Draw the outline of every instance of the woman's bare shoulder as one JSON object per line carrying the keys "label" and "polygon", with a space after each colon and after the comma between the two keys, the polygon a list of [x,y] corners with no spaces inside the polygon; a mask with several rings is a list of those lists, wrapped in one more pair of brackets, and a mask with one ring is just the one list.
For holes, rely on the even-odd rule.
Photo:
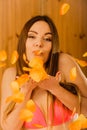
{"label": "woman's bare shoulder", "polygon": [[16,71],[16,67],[10,67],[6,69],[5,69],[4,73],[15,73]]}
{"label": "woman's bare shoulder", "polygon": [[6,88],[7,84],[10,84],[11,81],[15,80],[16,74],[16,68],[14,67],[10,67],[12,68],[7,68],[4,72],[2,76],[1,86],[5,86]]}
{"label": "woman's bare shoulder", "polygon": [[[59,71],[61,71],[61,72],[64,76],[64,77],[67,82],[71,82],[77,85],[82,93],[83,95],[83,96],[87,97],[87,79],[83,72],[82,71],[80,67],[75,60],[75,58],[74,57],[70,55],[65,53],[61,53],[59,57]],[[70,78],[71,70],[74,68],[76,68],[76,76],[75,80],[73,80]]]}
{"label": "woman's bare shoulder", "polygon": [[66,53],[60,53],[59,58],[59,63],[61,64],[65,64],[63,63],[67,64],[67,62],[75,64],[75,62],[74,57]]}
{"label": "woman's bare shoulder", "polygon": [[6,69],[5,68],[5,72],[4,70],[3,76],[7,76],[8,74],[8,78],[11,74],[11,76],[16,75],[16,68],[14,67],[10,67]]}
{"label": "woman's bare shoulder", "polygon": [[75,66],[79,69],[80,69],[79,65],[76,63],[78,62],[76,62],[74,57],[66,53],[60,53],[59,58],[59,69],[61,69],[66,70],[64,69],[68,70],[72,69],[71,68]]}

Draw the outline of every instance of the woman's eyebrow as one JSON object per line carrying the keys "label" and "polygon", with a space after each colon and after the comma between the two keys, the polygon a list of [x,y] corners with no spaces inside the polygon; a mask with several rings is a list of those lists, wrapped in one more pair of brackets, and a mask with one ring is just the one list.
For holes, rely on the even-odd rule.
{"label": "woman's eyebrow", "polygon": [[51,32],[47,32],[47,33],[44,34],[46,35],[50,35],[48,34],[52,35],[52,33]]}
{"label": "woman's eyebrow", "polygon": [[28,33],[32,32],[36,34],[38,34],[38,32],[32,30],[31,29]]}
{"label": "woman's eyebrow", "polygon": [[[31,30],[27,33],[33,32],[32,33],[38,34],[39,33],[33,30]],[[45,35],[50,35],[48,34],[52,35],[52,33],[50,32],[46,32]]]}

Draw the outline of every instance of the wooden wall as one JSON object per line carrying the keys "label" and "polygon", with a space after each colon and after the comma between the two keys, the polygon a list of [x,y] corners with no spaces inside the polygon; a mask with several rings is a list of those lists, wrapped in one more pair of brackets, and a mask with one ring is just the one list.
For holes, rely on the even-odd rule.
{"label": "wooden wall", "polygon": [[[17,35],[19,35],[22,28],[26,21],[33,16],[41,14],[41,15],[45,14],[51,17],[55,23],[57,27],[59,33],[60,41],[60,49],[65,52],[67,52],[76,57],[82,59],[82,54],[87,51],[87,28],[86,30],[87,22],[87,10],[86,12],[87,4],[87,0],[0,0],[0,50],[4,49],[5,50],[6,50],[8,55],[7,66],[8,68],[10,65],[9,61],[12,51],[16,48],[17,44],[17,39],[18,41]],[[65,2],[69,4],[70,4],[70,8],[68,12],[63,16],[61,16],[59,12],[60,12],[61,5]],[[0,68],[0,80],[1,82],[2,74],[5,68]],[[87,68],[84,68],[83,71],[87,76]]]}

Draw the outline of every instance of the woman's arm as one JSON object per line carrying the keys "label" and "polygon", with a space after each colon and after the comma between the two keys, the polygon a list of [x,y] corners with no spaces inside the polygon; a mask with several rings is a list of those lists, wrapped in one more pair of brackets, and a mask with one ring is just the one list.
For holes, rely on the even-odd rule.
{"label": "woman's arm", "polygon": [[82,96],[81,99],[81,113],[85,115],[87,118],[87,98]]}
{"label": "woman's arm", "polygon": [[39,87],[40,87],[48,91],[52,94],[66,106],[71,110],[73,111],[75,107],[78,113],[79,110],[79,100],[78,96],[75,95],[65,89],[61,86],[60,85],[58,82],[59,81],[55,78],[57,77],[49,76],[49,78],[44,80],[39,83]]}
{"label": "woman's arm", "polygon": [[[66,82],[70,82],[76,84],[74,85],[78,85],[77,86],[80,91],[82,96],[87,97],[87,79],[85,75],[83,73],[81,69],[74,59],[74,58],[67,54],[62,53],[61,55],[60,53],[59,62],[59,70],[61,73],[61,75],[63,75],[66,81]],[[70,72],[73,67],[76,67],[76,76],[75,80],[71,80],[70,77]]]}
{"label": "woman's arm", "polygon": [[[85,76],[82,72],[80,68],[71,57],[72,56],[68,56],[67,54],[61,54],[61,55],[59,59],[59,70],[61,74],[62,75],[63,75],[65,80],[67,81],[65,82],[69,82],[75,84],[76,84],[76,85],[80,91],[81,92],[81,96],[85,97],[85,101],[86,100],[87,94],[87,80]],[[78,113],[79,111],[79,98],[78,96],[73,94],[62,87],[60,85],[58,82],[60,81],[56,80],[56,77],[50,76],[48,77],[50,78],[43,80],[45,81],[41,81],[39,85],[41,87],[44,89],[48,90],[50,92],[54,95],[66,106],[71,110],[73,111],[74,109],[75,107]],[[76,67],[77,75],[76,79],[73,82],[70,78],[70,70],[74,67]],[[86,112],[87,110],[87,106],[83,103],[84,101],[83,102],[84,98],[81,102],[82,102],[81,105],[81,113],[84,113],[83,111],[83,106],[85,110],[84,111]],[[82,105],[84,104],[85,106]],[[85,113],[86,115],[87,113]],[[60,77],[59,78],[60,80]]]}
{"label": "woman's arm", "polygon": [[[77,86],[80,91],[81,97],[81,107],[80,105],[81,109],[81,113],[83,113],[86,117],[87,115],[87,104],[86,106],[87,102],[86,104],[87,100],[87,79],[85,75],[83,73],[81,69],[74,59],[74,58],[67,54],[61,54],[59,60],[60,58],[59,62],[60,60],[59,64],[59,68],[62,73],[64,76],[66,81],[69,82],[73,83]],[[70,70],[74,67],[76,67],[76,79],[75,80],[71,80],[70,77]]]}
{"label": "woman's arm", "polygon": [[[23,86],[21,91],[25,94],[25,98],[23,102],[21,103],[16,103],[16,105],[15,105],[13,110],[12,111],[6,118],[5,120],[4,117],[4,112],[6,111],[7,107],[7,106],[10,104],[5,102],[7,97],[10,96],[11,96],[10,84],[14,79],[15,81],[15,78],[16,74],[15,69],[11,68],[9,69],[7,69],[4,74],[3,76],[1,88],[2,89],[1,92],[1,125],[3,129],[4,130],[19,130],[21,129],[23,125],[23,120],[22,122],[19,118],[19,114],[21,110],[25,105],[26,103],[29,99],[31,95],[32,91],[33,88],[37,85],[36,84],[30,80],[29,83],[27,83]],[[32,89],[30,88],[32,87]]]}

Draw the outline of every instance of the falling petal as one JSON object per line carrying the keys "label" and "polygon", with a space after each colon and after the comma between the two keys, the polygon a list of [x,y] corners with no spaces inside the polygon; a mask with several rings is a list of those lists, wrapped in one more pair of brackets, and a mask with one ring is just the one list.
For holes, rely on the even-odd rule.
{"label": "falling petal", "polygon": [[82,114],[81,113],[78,119],[81,123],[82,124],[81,127],[82,129],[87,128],[87,118]]}
{"label": "falling petal", "polygon": [[38,128],[42,128],[45,127],[40,124],[34,124],[32,125]]}
{"label": "falling petal", "polygon": [[24,72],[25,71],[28,71],[29,73],[30,69],[31,68],[26,67],[23,67]]}
{"label": "falling petal", "polygon": [[29,67],[31,68],[27,69],[29,68],[23,68],[27,71],[29,71],[29,75],[34,81],[39,82],[41,80],[43,80],[48,77],[48,76],[43,66],[43,60],[39,57],[34,57],[29,63]]}
{"label": "falling petal", "polygon": [[71,80],[75,80],[76,78],[76,67],[73,67],[70,71],[70,78]]}
{"label": "falling petal", "polygon": [[87,61],[80,60],[75,58],[76,62],[82,67],[86,67],[87,65]]}
{"label": "falling petal", "polygon": [[6,102],[8,102],[13,101],[17,103],[21,103],[24,99],[24,94],[20,92],[16,92],[18,93],[15,93],[11,96],[7,97]]}
{"label": "falling petal", "polygon": [[17,51],[15,51],[17,50],[13,51],[11,59],[11,64],[15,64],[17,61],[19,56],[18,55]]}
{"label": "falling petal", "polygon": [[24,99],[24,94],[20,92],[19,92],[13,95],[13,101],[19,103],[23,101]]}
{"label": "falling petal", "polygon": [[6,98],[6,103],[12,101],[13,101],[13,96],[10,96]]}
{"label": "falling petal", "polygon": [[80,114],[78,118],[76,119],[78,120],[73,121],[69,126],[70,129],[68,130],[80,130],[86,128],[87,128],[87,118],[82,114]]}
{"label": "falling petal", "polygon": [[69,130],[81,130],[81,123],[79,121],[76,121],[72,122],[69,126]]}
{"label": "falling petal", "polygon": [[29,80],[29,75],[27,74],[22,74],[21,76],[17,78],[17,81],[19,85],[20,86]]}
{"label": "falling petal", "polygon": [[47,74],[44,70],[44,69],[39,68],[41,69],[34,68],[33,69],[32,68],[30,72],[30,76],[34,81],[38,82],[42,80],[43,80],[49,76]]}
{"label": "falling petal", "polygon": [[26,108],[31,111],[34,112],[36,108],[35,106],[35,102],[34,104],[33,100],[29,100],[26,105]]}
{"label": "falling petal", "polygon": [[34,81],[39,82],[41,80],[42,76],[40,73],[40,71],[36,69],[31,69],[30,74],[30,76]]}
{"label": "falling petal", "polygon": [[38,56],[43,52],[41,50],[37,50],[32,52],[37,56]]}
{"label": "falling petal", "polygon": [[28,122],[32,121],[33,115],[34,115],[31,111],[27,109],[23,109],[22,111],[21,109],[20,115],[20,119],[24,121]]}
{"label": "falling petal", "polygon": [[37,57],[33,58],[29,63],[29,65],[30,67],[39,68],[43,66],[43,62],[41,58]]}
{"label": "falling petal", "polygon": [[60,11],[60,15],[65,15],[68,11],[70,9],[70,5],[68,3],[64,3],[61,7]]}
{"label": "falling petal", "polygon": [[5,61],[7,58],[7,54],[5,50],[1,50],[3,51],[0,51],[0,61]]}
{"label": "falling petal", "polygon": [[15,93],[19,92],[19,85],[17,81],[12,81],[11,84],[11,88],[14,94]]}
{"label": "falling petal", "polygon": [[0,68],[7,66],[6,65],[6,63],[0,63]]}
{"label": "falling petal", "polygon": [[86,51],[83,55],[83,57],[87,57],[87,53]]}

